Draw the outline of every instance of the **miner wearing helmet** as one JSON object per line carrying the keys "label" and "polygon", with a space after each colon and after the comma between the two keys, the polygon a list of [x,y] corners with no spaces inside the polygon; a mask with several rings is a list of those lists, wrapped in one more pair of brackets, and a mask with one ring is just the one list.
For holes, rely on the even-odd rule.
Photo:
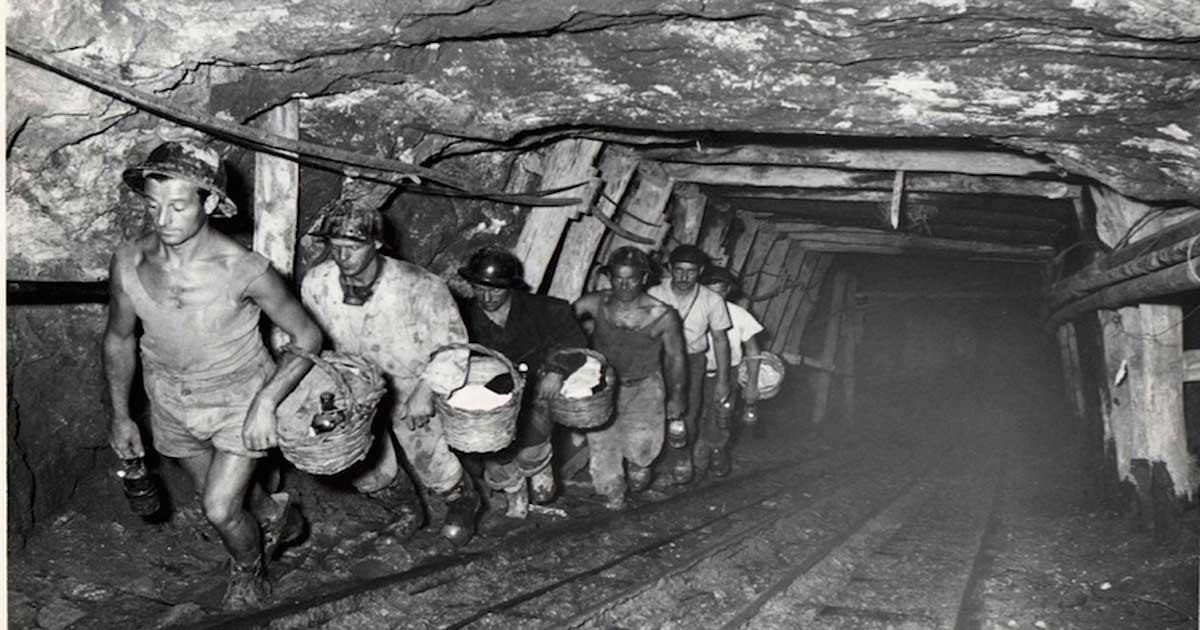
{"label": "miner wearing helmet", "polygon": [[[441,419],[435,414],[432,397],[435,392],[445,396],[465,383],[467,350],[434,352],[446,344],[467,342],[466,328],[445,281],[421,267],[383,255],[383,219],[377,210],[340,199],[327,207],[310,234],[327,241],[329,258],[308,270],[300,294],[337,351],[359,355],[377,364],[387,376],[391,406],[384,411],[397,444],[403,450],[421,486],[444,499],[448,510],[441,533],[454,544],[465,544],[473,535],[481,498],[445,438]],[[424,512],[389,435],[376,440],[366,461],[349,471],[356,489],[382,504],[394,517],[389,529],[398,538],[410,536],[424,521]]]}
{"label": "miner wearing helmet", "polygon": [[562,387],[564,377],[577,367],[562,360],[546,361],[557,348],[586,348],[587,342],[568,302],[556,298],[528,293],[522,278],[520,263],[513,254],[500,249],[484,248],[474,253],[458,273],[472,285],[474,296],[467,309],[467,325],[472,340],[501,353],[516,365],[524,365],[529,378],[536,379],[536,387],[527,387],[517,424],[517,435],[512,446],[484,459],[485,481],[491,490],[504,492],[508,503],[508,517],[526,518],[530,498],[537,503],[545,503],[554,496],[555,484],[550,462],[552,454],[549,400]]}
{"label": "miner wearing helmet", "polygon": [[577,316],[590,318],[594,324],[593,340],[595,349],[603,354],[614,367],[619,382],[614,419],[611,423],[587,434],[590,453],[589,468],[595,490],[605,498],[605,504],[610,510],[624,507],[626,490],[644,491],[651,482],[651,465],[661,450],[667,421],[682,427],[681,416],[684,410],[686,360],[680,318],[670,306],[647,294],[644,288],[650,274],[651,263],[647,254],[627,245],[613,252],[606,265],[611,280],[611,289],[589,293],[574,303]]}
{"label": "miner wearing helmet", "polygon": [[303,522],[287,494],[268,495],[251,477],[257,462],[276,441],[276,407],[310,369],[311,362],[289,353],[276,366],[259,333],[260,314],[264,313],[301,348],[316,352],[321,344],[321,332],[264,257],[247,250],[209,224],[209,216],[233,216],[237,209],[225,192],[219,156],[215,150],[192,142],[165,142],[153,150],[144,162],[123,172],[124,182],[145,199],[153,231],[116,251],[110,266],[110,300],[104,342],[105,371],[113,409],[108,441],[119,457],[128,460],[145,455],[139,429],[130,416],[129,397],[139,349],[154,446],[160,454],[177,459],[192,479],[201,497],[203,511],[231,556],[231,577],[223,604],[230,609],[257,607],[271,594],[264,567],[276,547],[301,535]]}

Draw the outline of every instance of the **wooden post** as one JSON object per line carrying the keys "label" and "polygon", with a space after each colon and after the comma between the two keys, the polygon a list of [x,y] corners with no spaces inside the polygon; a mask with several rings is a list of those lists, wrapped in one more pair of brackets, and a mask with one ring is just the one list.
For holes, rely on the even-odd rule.
{"label": "wooden post", "polygon": [[[1182,331],[1182,310],[1180,306],[1142,304],[1102,314],[1109,393],[1106,433],[1111,432],[1116,454],[1118,476],[1136,485],[1144,519],[1164,527],[1173,517],[1163,515],[1175,512],[1175,497],[1192,498],[1197,475],[1186,446],[1181,373],[1183,369]],[[1172,497],[1156,497],[1154,487],[1171,487]]]}
{"label": "wooden post", "polygon": [[[832,363],[837,353],[838,335],[843,315],[847,287],[851,284],[850,276],[846,271],[835,273],[823,341],[818,359],[823,363]],[[827,413],[833,374],[825,371],[817,371],[812,374],[813,384],[813,396],[812,419],[813,424],[822,424]]]}
{"label": "wooden post", "polygon": [[1075,326],[1070,323],[1060,325],[1057,331],[1057,336],[1060,353],[1060,366],[1062,371],[1064,384],[1069,394],[1077,424],[1080,428],[1079,438],[1083,439],[1082,427],[1086,420],[1086,405],[1084,393],[1083,373],[1080,366],[1078,346]]}
{"label": "wooden post", "polygon": [[894,230],[898,229],[900,224],[904,191],[905,172],[898,169],[895,173],[891,199],[890,201],[888,217],[888,225]]}
{"label": "wooden post", "polygon": [[589,214],[569,224],[549,292],[552,296],[571,301],[581,296],[595,261],[598,248],[607,228],[594,215],[598,214],[611,218],[616,212],[616,202],[623,197],[637,167],[638,159],[629,149],[615,145],[606,145],[598,159],[603,192],[594,203]]}
{"label": "wooden post", "polygon": [[744,229],[734,244],[730,255],[729,266],[730,270],[742,278],[746,277],[744,266],[752,247],[758,236],[761,221],[750,215],[743,214],[740,218]]}
{"label": "wooden post", "polygon": [[672,248],[680,244],[695,244],[699,236],[707,202],[707,198],[695,184],[679,184],[674,187],[670,212]]}
{"label": "wooden post", "polygon": [[768,255],[778,240],[782,240],[781,236],[775,232],[772,226],[765,223],[759,226],[753,246],[749,251],[742,266],[741,275],[741,288],[748,297],[755,292],[755,288],[760,280],[760,273],[766,261]]}
{"label": "wooden post", "polygon": [[792,329],[796,324],[797,316],[806,300],[815,302],[815,296],[810,297],[811,287],[814,283],[815,276],[823,261],[827,264],[829,254],[808,253],[804,256],[794,281],[795,287],[790,293],[788,301],[781,319],[780,334],[773,336],[770,351],[777,353],[785,352],[786,342],[790,335]]}
{"label": "wooden post", "polygon": [[786,339],[784,343],[784,351],[791,353],[801,353],[803,337],[818,301],[824,281],[833,258],[832,254],[818,254],[814,257],[815,263],[812,269],[810,279],[803,288],[804,292],[789,325]]}
{"label": "wooden post", "polygon": [[[584,199],[582,203],[573,206],[559,207],[535,207],[527,210],[523,227],[513,252],[524,266],[526,284],[535,291],[540,287],[567,223],[586,209],[590,199]],[[551,148],[544,161],[541,182],[543,188],[552,189],[584,182],[593,177],[594,171],[593,165],[602,145],[599,141],[574,138],[560,141]],[[566,192],[563,196],[573,194],[584,198],[579,188]]]}
{"label": "wooden post", "polygon": [[710,202],[709,207],[706,211],[699,238],[699,245],[704,252],[709,255],[715,265],[728,267],[730,262],[726,247],[726,239],[732,219],[733,212],[731,208],[724,204]]}
{"label": "wooden post", "polygon": [[843,314],[841,321],[835,362],[836,374],[840,387],[841,398],[840,405],[841,417],[846,424],[853,424],[855,419],[855,356],[859,337],[861,333],[862,311],[854,307],[852,298],[857,286],[857,279],[851,275],[846,282],[843,300]]}
{"label": "wooden post", "polygon": [[[299,202],[299,164],[291,160],[259,152],[255,154],[254,211],[253,250],[269,259],[273,267],[285,280],[290,281],[294,272]],[[291,139],[299,139],[299,102],[291,101],[265,112],[261,125],[265,131]],[[270,334],[270,345],[277,352],[290,342],[290,336],[273,325]]]}

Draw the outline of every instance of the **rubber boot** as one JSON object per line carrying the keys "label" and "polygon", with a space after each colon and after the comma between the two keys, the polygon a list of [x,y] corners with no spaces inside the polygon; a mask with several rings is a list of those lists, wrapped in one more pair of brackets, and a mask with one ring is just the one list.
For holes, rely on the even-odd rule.
{"label": "rubber boot", "polygon": [[543,504],[551,501],[554,497],[556,489],[554,475],[551,467],[549,463],[531,477],[529,481],[531,493],[531,499],[534,503]]}
{"label": "rubber boot", "polygon": [[475,533],[476,525],[476,515],[480,507],[481,499],[472,482],[466,475],[456,485],[443,495],[446,502],[447,512],[441,531],[442,536],[447,539],[456,546],[462,546],[468,543]]}
{"label": "rubber boot", "polygon": [[711,452],[710,459],[710,469],[716,477],[721,478],[725,477],[731,473],[731,458],[728,449],[724,448],[716,448]]}

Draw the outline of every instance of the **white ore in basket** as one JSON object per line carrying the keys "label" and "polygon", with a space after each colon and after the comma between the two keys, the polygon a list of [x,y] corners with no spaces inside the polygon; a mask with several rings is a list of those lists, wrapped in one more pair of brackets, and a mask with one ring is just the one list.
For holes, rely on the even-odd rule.
{"label": "white ore in basket", "polygon": [[601,363],[593,357],[587,356],[584,364],[565,379],[560,392],[563,397],[570,399],[585,398],[591,396],[595,387],[601,382]]}

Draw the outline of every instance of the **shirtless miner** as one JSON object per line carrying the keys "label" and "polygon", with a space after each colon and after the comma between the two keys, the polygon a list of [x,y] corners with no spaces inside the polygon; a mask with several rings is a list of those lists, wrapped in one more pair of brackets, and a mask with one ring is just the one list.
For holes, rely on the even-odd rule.
{"label": "shirtless miner", "polygon": [[[224,177],[216,151],[190,142],[166,142],[154,149],[144,163],[123,172],[124,182],[146,199],[154,231],[117,250],[110,265],[110,299],[103,355],[113,411],[108,441],[120,459],[144,456],[143,441],[129,410],[129,397],[140,344],[144,386],[150,403],[150,422],[155,450],[177,460],[190,475],[201,497],[204,516],[214,526],[231,558],[231,574],[223,605],[227,610],[260,607],[271,594],[265,566],[276,547],[299,535],[303,522],[286,494],[269,495],[251,478],[258,459],[276,444],[276,407],[310,369],[311,362],[287,353],[276,366],[265,346],[258,326],[262,311],[302,349],[317,353],[322,341],[321,332],[264,257],[247,250],[208,224],[210,215],[230,217],[238,211],[223,189]],[[143,330],[139,343],[134,333],[139,320]]]}

